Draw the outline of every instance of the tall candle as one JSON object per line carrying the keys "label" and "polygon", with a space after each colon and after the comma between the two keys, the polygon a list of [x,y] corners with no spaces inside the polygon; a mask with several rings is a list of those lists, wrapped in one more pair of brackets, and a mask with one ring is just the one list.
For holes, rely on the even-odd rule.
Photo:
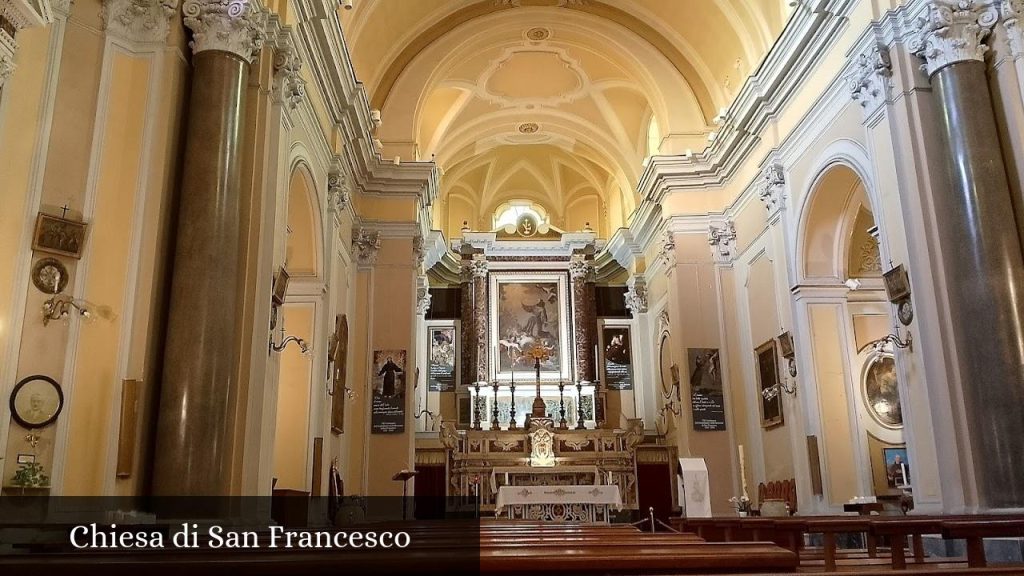
{"label": "tall candle", "polygon": [[597,344],[595,344],[594,351],[593,361],[594,371],[594,379],[595,383],[599,379],[598,372],[598,366],[599,348]]}
{"label": "tall candle", "polygon": [[748,497],[746,477],[745,474],[745,461],[744,448],[742,444],[738,445],[739,464],[741,479],[742,491],[743,497]]}
{"label": "tall candle", "polygon": [[907,478],[907,473],[906,464],[901,462],[900,467],[901,467],[902,483],[905,487],[908,483]]}

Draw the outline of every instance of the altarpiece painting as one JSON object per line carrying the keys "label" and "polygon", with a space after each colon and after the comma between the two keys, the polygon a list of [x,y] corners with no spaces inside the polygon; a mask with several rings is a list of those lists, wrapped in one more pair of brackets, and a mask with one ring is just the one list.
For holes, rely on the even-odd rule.
{"label": "altarpiece painting", "polygon": [[541,361],[541,379],[546,380],[568,379],[570,353],[568,331],[569,322],[566,295],[566,275],[562,273],[495,272],[491,274],[490,304],[491,308],[491,344],[497,358],[496,365],[490,369],[497,379],[510,380],[513,372],[531,380],[535,369],[534,360],[525,356],[536,346],[541,345],[549,351],[548,359]]}

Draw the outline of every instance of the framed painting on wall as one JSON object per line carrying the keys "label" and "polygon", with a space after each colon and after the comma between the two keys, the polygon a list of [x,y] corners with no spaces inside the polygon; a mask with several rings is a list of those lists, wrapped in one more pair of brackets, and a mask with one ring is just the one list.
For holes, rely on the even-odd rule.
{"label": "framed painting on wall", "polygon": [[780,382],[778,368],[778,359],[776,343],[774,339],[755,349],[756,369],[758,380],[758,388],[761,398],[761,419],[762,427],[767,428],[778,426],[784,423],[783,411],[779,386]]}
{"label": "framed painting on wall", "polygon": [[329,357],[332,368],[332,398],[331,429],[334,434],[342,434],[344,430],[344,411],[348,390],[347,384],[348,324],[346,315],[338,315],[336,319],[336,326],[329,350]]}
{"label": "framed painting on wall", "polygon": [[490,323],[491,351],[498,361],[491,363],[491,376],[499,380],[510,380],[513,372],[534,374],[534,361],[526,356],[535,346],[541,345],[549,350],[549,357],[540,363],[541,380],[564,380],[569,378],[570,355],[569,320],[566,293],[567,275],[563,272],[538,273],[530,272],[491,272],[490,277]]}

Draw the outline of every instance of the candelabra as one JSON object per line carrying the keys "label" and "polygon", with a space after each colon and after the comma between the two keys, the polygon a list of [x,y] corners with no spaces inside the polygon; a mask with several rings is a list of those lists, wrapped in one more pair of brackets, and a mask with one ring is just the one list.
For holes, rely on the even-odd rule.
{"label": "candelabra", "polygon": [[581,380],[576,383],[577,393],[577,420],[576,429],[581,430],[585,429],[584,420],[584,415],[582,399],[582,390],[583,384]]}
{"label": "candelabra", "polygon": [[559,428],[564,430],[568,428],[566,417],[566,412],[564,398],[564,389],[565,385],[564,381],[560,381],[558,385],[559,393],[559,407],[560,419]]}
{"label": "candelabra", "polygon": [[499,419],[498,397],[499,385],[495,379],[492,386],[493,390],[493,398],[491,430],[500,430]]}

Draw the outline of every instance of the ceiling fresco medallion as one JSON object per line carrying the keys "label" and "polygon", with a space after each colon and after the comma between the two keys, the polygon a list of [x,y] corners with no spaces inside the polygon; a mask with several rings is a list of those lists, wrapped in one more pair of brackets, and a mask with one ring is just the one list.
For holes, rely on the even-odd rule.
{"label": "ceiling fresco medallion", "polygon": [[523,134],[534,134],[540,131],[540,127],[537,123],[531,122],[527,122],[519,125],[518,127],[518,131]]}
{"label": "ceiling fresco medallion", "polygon": [[[571,103],[586,96],[591,88],[589,79],[577,60],[573,59],[562,49],[544,46],[518,46],[507,49],[484,70],[477,82],[477,95],[485,101],[505,107],[523,107],[527,109],[543,106],[557,106]],[[536,78],[543,78],[544,82],[537,82]]]}

